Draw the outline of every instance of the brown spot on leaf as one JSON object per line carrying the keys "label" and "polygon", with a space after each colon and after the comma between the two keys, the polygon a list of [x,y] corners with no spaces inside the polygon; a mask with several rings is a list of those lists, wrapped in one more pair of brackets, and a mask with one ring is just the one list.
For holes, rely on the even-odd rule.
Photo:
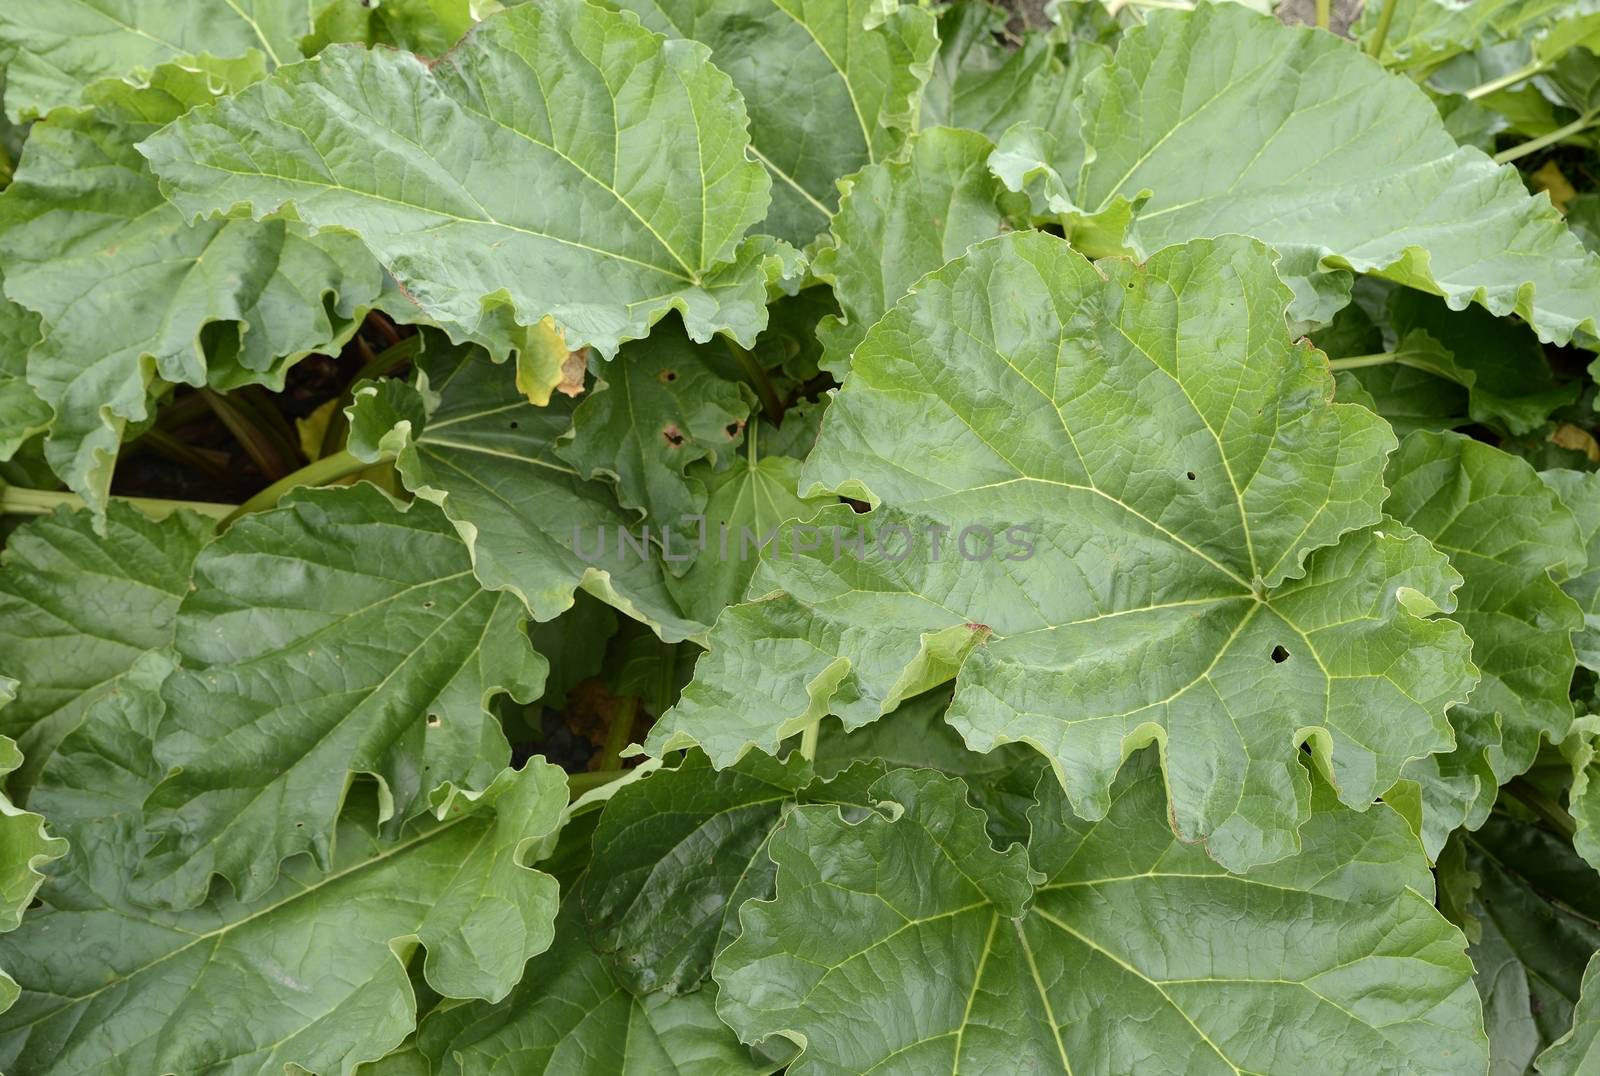
{"label": "brown spot on leaf", "polygon": [[670,447],[676,448],[684,445],[685,437],[678,425],[670,422],[662,431],[662,437]]}

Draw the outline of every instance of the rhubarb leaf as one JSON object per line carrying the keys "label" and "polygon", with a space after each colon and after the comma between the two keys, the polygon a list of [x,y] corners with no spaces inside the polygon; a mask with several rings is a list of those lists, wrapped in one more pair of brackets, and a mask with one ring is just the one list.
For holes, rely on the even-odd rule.
{"label": "rhubarb leaf", "polygon": [[[1567,228],[1548,198],[1530,196],[1515,169],[1496,165],[1480,151],[1455,144],[1430,100],[1408,78],[1389,73],[1333,35],[1285,25],[1235,4],[1201,4],[1191,12],[1158,12],[1126,33],[1113,62],[1087,78],[1081,103],[1083,149],[1067,131],[1057,135],[1058,151],[1071,159],[1057,168],[1077,211],[1096,220],[1132,221],[1107,233],[1111,248],[1146,254],[1192,238],[1237,233],[1254,236],[1279,251],[1278,271],[1296,293],[1290,316],[1300,322],[1325,323],[1348,299],[1354,273],[1369,273],[1442,296],[1456,309],[1475,301],[1497,316],[1519,314],[1547,343],[1596,338],[1600,263]],[[1321,146],[1309,156],[1294,147]]]}
{"label": "rhubarb leaf", "polygon": [[1424,785],[1424,844],[1436,855],[1451,829],[1482,824],[1501,784],[1532,766],[1542,740],[1558,743],[1566,736],[1574,714],[1568,694],[1575,666],[1571,633],[1583,625],[1581,611],[1556,582],[1586,565],[1585,546],[1575,518],[1524,460],[1456,433],[1410,433],[1388,465],[1389,512],[1433,542],[1463,579],[1452,618],[1466,630],[1481,678],[1469,697],[1449,711],[1456,742],[1453,751],[1414,762],[1406,772]]}
{"label": "rhubarb leaf", "polygon": [[[18,808],[4,792],[0,792],[0,934],[16,930],[46,877],[39,869],[67,855],[68,847],[66,840],[50,835],[41,816]],[[22,756],[14,741],[0,736],[0,779],[15,772],[22,763]],[[0,963],[0,1014],[9,1008],[19,996],[19,988]],[[16,681],[0,676],[0,709],[15,697]]]}
{"label": "rhubarb leaf", "polygon": [[679,997],[661,991],[637,998],[614,979],[606,962],[589,944],[580,897],[588,878],[588,830],[579,822],[569,825],[546,867],[561,880],[565,897],[556,924],[556,940],[549,951],[532,960],[516,989],[498,1004],[477,1002],[438,1010],[425,1020],[417,1041],[435,1076],[651,1076],[665,1072],[713,1073],[717,1076],[755,1076],[776,1070],[791,1051],[782,1051],[778,1062],[743,1047],[715,1012],[716,985],[708,982],[699,990]]}
{"label": "rhubarb leaf", "polygon": [[988,172],[989,140],[975,132],[935,127],[914,138],[905,157],[868,167],[843,182],[844,196],[833,220],[831,245],[819,252],[812,269],[818,277],[832,284],[842,314],[825,318],[816,329],[825,351],[820,365],[842,380],[852,351],[868,330],[919,278],[964,252],[970,245],[1008,230],[1008,217],[998,203],[1006,192]]}
{"label": "rhubarb leaf", "polygon": [[308,851],[321,869],[332,869],[336,822],[353,774],[373,774],[381,783],[383,833],[390,836],[430,804],[430,792],[447,783],[482,789],[510,758],[509,747],[489,704],[501,692],[525,702],[540,695],[547,666],[521,631],[526,610],[513,597],[484,591],[473,576],[467,551],[437,506],[421,501],[403,510],[374,486],[296,491],[271,511],[243,518],[203,551],[195,563],[193,588],[179,608],[175,646],[183,667],[162,687],[165,713],[154,749],[167,774],[145,803],[145,823],[162,838],[138,869],[131,891],[141,901],[182,909],[202,902],[214,873],[227,878],[243,901],[257,901],[276,884],[281,860]]}
{"label": "rhubarb leaf", "polygon": [[719,376],[698,353],[700,349],[672,328],[663,328],[648,341],[630,345],[600,371],[599,383],[581,399],[572,415],[571,439],[558,444],[556,454],[587,480],[602,476],[615,480],[621,507],[642,510],[648,525],[684,533],[699,531],[686,517],[704,512],[707,493],[703,482],[684,473],[696,461],[730,456],[741,442],[750,403],[740,385]]}
{"label": "rhubarb leaf", "polygon": [[838,199],[835,181],[871,162],[890,159],[915,125],[921,95],[938,41],[933,15],[921,6],[865,0],[665,0],[610,0],[616,7],[636,13],[645,27],[667,36],[688,38],[710,47],[710,61],[729,75],[750,113],[750,153],[772,173],[772,202],[761,229],[801,247],[825,230]]}
{"label": "rhubarb leaf", "polygon": [[1582,567],[1563,581],[1562,589],[1579,604],[1585,625],[1574,633],[1572,641],[1577,662],[1590,670],[1600,672],[1600,472],[1583,472],[1556,469],[1541,472],[1541,477],[1555,492],[1577,522],[1586,553]]}
{"label": "rhubarb leaf", "polygon": [[474,572],[487,589],[511,591],[525,603],[536,621],[549,621],[571,606],[579,588],[652,627],[668,642],[701,635],[708,625],[685,615],[666,588],[663,559],[634,513],[621,509],[614,489],[600,481],[587,481],[557,453],[558,442],[572,427],[575,400],[559,393],[545,406],[534,406],[517,387],[509,369],[492,364],[482,350],[469,346],[438,349],[423,356],[416,388],[393,381],[359,390],[352,418],[352,450],[375,458],[392,451],[408,490],[440,504],[472,551]]}
{"label": "rhubarb leaf", "polygon": [[[1023,741],[1044,752],[1082,817],[1102,818],[1121,761],[1140,744],[1162,742],[1176,831],[1237,871],[1293,853],[1311,802],[1300,746],[1308,741],[1347,804],[1359,810],[1390,787],[1407,760],[1450,747],[1446,707],[1465,698],[1475,678],[1462,629],[1431,614],[1451,608],[1459,577],[1426,540],[1382,517],[1383,464],[1394,443],[1385,423],[1359,406],[1328,403],[1332,382],[1320,353],[1290,341],[1281,314],[1290,296],[1273,271],[1270,252],[1246,239],[1200,241],[1161,252],[1141,266],[1114,259],[1092,265],[1056,237],[1023,232],[984,243],[929,277],[867,334],[805,467],[810,493],[828,490],[880,506],[863,517],[842,506],[786,530],[750,585],[752,600],[722,613],[692,682],[646,742],[652,754],[697,743],[721,766],[837,713],[848,730],[871,722],[909,696],[955,677],[949,720],[976,752]],[[840,537],[862,537],[862,556]]]}
{"label": "rhubarb leaf", "polygon": [[459,338],[477,339],[501,356],[521,346],[527,329],[549,315],[562,327],[569,349],[591,344],[608,357],[675,308],[696,341],[724,331],[748,345],[765,323],[766,286],[781,269],[772,239],[742,238],[766,214],[771,179],[745,152],[747,117],[736,89],[696,42],[665,41],[628,17],[575,0],[512,7],[483,21],[461,45],[431,65],[408,52],[337,45],[211,106],[192,111],[141,145],[177,209],[191,218],[247,207],[258,218],[287,207],[314,229],[347,229],[361,238],[426,314]]}
{"label": "rhubarb leaf", "polygon": [[0,272],[0,459],[10,459],[25,441],[48,427],[53,413],[26,381],[26,363],[28,352],[41,338],[40,323],[37,315],[4,297],[4,275]]}
{"label": "rhubarb leaf", "polygon": [[[959,781],[925,770],[894,770],[873,787],[880,809],[853,823],[832,806],[798,807],[772,840],[778,896],[743,907],[743,933],[716,961],[720,1013],[746,1042],[781,1034],[805,1045],[792,1073],[984,1071],[1207,1073],[1305,1071],[1322,1064],[1330,1040],[1349,1056],[1391,1059],[1393,1071],[1452,1073],[1481,1069],[1487,1052],[1463,937],[1431,905],[1432,879],[1403,821],[1385,806],[1357,815],[1325,796],[1298,856],[1242,875],[1230,874],[1175,838],[1166,822],[1160,772],[1148,755],[1119,780],[1111,812],[1100,824],[1076,819],[1046,778],[1029,846],[996,851]],[[1318,931],[1299,930],[1314,917]]]}
{"label": "rhubarb leaf", "polygon": [[0,12],[0,54],[15,53],[5,71],[5,113],[14,122],[38,118],[59,105],[83,104],[88,87],[102,80],[125,80],[134,85],[164,64],[194,65],[212,59],[236,59],[255,53],[275,66],[300,60],[299,39],[311,31],[314,5],[304,0],[200,0],[178,5],[165,0],[10,0]]}
{"label": "rhubarb leaf", "polygon": [[220,67],[196,71],[167,66],[138,91],[114,82],[96,94],[99,110],[62,109],[32,128],[15,180],[0,199],[0,250],[6,296],[43,318],[43,336],[27,354],[26,379],[54,416],[45,450],[55,472],[97,510],[103,510],[124,428],[147,417],[152,379],[225,388],[251,383],[281,386],[287,366],[313,351],[336,351],[383,292],[382,271],[356,240],[336,233],[312,236],[292,221],[207,220],[191,224],[167,202],[134,143],[192,105],[230,87],[210,82]]}
{"label": "rhubarb leaf", "polygon": [[120,679],[144,652],[172,645],[179,602],[188,592],[192,562],[212,533],[212,522],[183,511],[156,522],[126,504],[113,503],[107,512],[104,536],[96,535],[90,513],[60,510],[24,525],[9,535],[0,560],[0,649],[9,672],[20,680],[16,700],[0,712],[0,731],[19,741],[26,763],[11,779],[13,787],[25,786],[96,699],[115,689]]}
{"label": "rhubarb leaf", "polygon": [[406,968],[420,941],[419,979],[444,997],[499,999],[520,979],[526,960],[551,944],[557,900],[556,881],[526,864],[531,849],[551,837],[563,817],[567,787],[560,770],[536,759],[520,771],[505,770],[478,795],[440,790],[433,817],[411,821],[392,842],[377,837],[378,797],[365,785],[340,823],[336,852],[326,874],[304,857],[293,859],[270,891],[247,903],[220,891],[200,907],[177,913],[143,908],[127,891],[126,876],[149,840],[141,836],[139,803],[163,772],[155,758],[162,707],[159,685],[172,663],[154,652],[131,673],[122,691],[102,699],[49,763],[34,796],[40,808],[60,817],[73,851],[40,894],[44,902],[15,933],[0,936],[0,965],[14,969],[23,992],[18,1004],[0,1018],[0,1062],[10,1072],[83,1070],[260,1072],[297,1066],[314,1072],[345,1073],[396,1048],[415,1025],[417,1001]]}
{"label": "rhubarb leaf", "polygon": [[674,770],[661,770],[619,792],[607,804],[594,836],[593,866],[579,895],[596,950],[606,958],[617,981],[638,997],[660,990],[670,994],[688,994],[708,975],[716,941],[724,931],[724,922],[748,895],[768,896],[772,872],[765,845],[783,813],[813,777],[811,767],[796,754],[783,763],[757,755],[723,771],[713,771],[704,756],[696,751]]}

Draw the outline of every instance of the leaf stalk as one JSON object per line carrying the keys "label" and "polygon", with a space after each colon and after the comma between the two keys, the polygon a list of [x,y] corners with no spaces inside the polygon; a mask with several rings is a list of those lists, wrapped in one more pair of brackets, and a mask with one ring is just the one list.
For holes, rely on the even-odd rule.
{"label": "leaf stalk", "polygon": [[1543,61],[1536,61],[1507,74],[1485,82],[1465,92],[1463,96],[1470,100],[1476,100],[1499,91],[1540,73],[1545,69],[1546,65]]}
{"label": "leaf stalk", "polygon": [[272,508],[288,491],[301,486],[319,486],[334,483],[391,458],[387,456],[374,460],[363,460],[346,450],[317,460],[289,474],[257,493],[233,510],[222,522],[226,527],[242,516]]}
{"label": "leaf stalk", "polygon": [[1538,137],[1519,144],[1492,157],[1496,164],[1506,164],[1551,145],[1555,144],[1596,124],[1600,119],[1600,113],[1590,112],[1569,124]]}
{"label": "leaf stalk", "polygon": [[287,457],[275,438],[264,428],[243,399],[230,399],[207,388],[201,388],[198,393],[259,469],[268,477],[274,479],[280,478],[292,470],[291,457]]}
{"label": "leaf stalk", "polygon": [[232,482],[233,477],[227,466],[216,458],[177,439],[156,426],[152,426],[126,447],[132,450],[144,448],[172,462],[205,476],[218,484],[226,486]]}
{"label": "leaf stalk", "polygon": [[567,775],[570,797],[575,798],[587,792],[614,782],[623,778],[633,771],[622,769],[573,773]]}
{"label": "leaf stalk", "polygon": [[[5,485],[0,491],[0,515],[45,515],[60,507],[78,510],[85,507],[85,502],[77,495],[69,492],[38,490]],[[167,500],[124,496],[112,496],[111,500],[127,504],[155,519],[162,519],[179,510],[189,510],[201,515],[222,519],[233,513],[237,506],[229,504],[210,502]]]}
{"label": "leaf stalk", "polygon": [[821,718],[819,717],[808,725],[803,730],[799,748],[800,755],[807,761],[814,761],[819,737]]}
{"label": "leaf stalk", "polygon": [[746,349],[724,336],[722,338],[729,351],[740,365],[752,387],[756,392],[767,418],[775,424],[781,421],[784,410],[783,404],[772,382],[758,360]]}
{"label": "leaf stalk", "polygon": [[1511,779],[1504,787],[1506,792],[1520,802],[1554,830],[1569,840],[1575,835],[1577,826],[1569,812],[1525,777],[1519,776]]}
{"label": "leaf stalk", "polygon": [[1383,352],[1335,359],[1330,359],[1328,364],[1331,371],[1349,370],[1404,362],[1401,352]]}
{"label": "leaf stalk", "polygon": [[1381,60],[1382,53],[1386,40],[1399,0],[1384,0],[1378,23],[1371,41],[1368,46],[1368,52],[1373,58]]}
{"label": "leaf stalk", "polygon": [[623,749],[631,742],[633,730],[639,709],[639,697],[631,695],[617,697],[612,706],[608,728],[598,765],[602,771],[613,771],[619,768]]}

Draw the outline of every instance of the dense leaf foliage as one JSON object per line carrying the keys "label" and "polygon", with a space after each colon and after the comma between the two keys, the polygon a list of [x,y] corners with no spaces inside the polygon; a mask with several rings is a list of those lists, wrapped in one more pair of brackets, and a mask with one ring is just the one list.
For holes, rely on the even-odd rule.
{"label": "dense leaf foliage", "polygon": [[0,18],[0,1068],[9,1073],[446,1075],[711,1073],[1587,1073],[1600,1068],[1600,15],[1569,0],[1372,0],[1342,35],[1256,3],[1120,0],[996,7],[979,0],[8,0]]}

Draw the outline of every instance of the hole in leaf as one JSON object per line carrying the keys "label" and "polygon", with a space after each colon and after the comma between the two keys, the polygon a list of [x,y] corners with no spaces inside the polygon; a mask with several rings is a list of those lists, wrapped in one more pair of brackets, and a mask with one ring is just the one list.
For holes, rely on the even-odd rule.
{"label": "hole in leaf", "polygon": [[1280,644],[1275,646],[1271,652],[1271,657],[1274,662],[1280,664],[1288,659],[1290,655],[1287,649]]}
{"label": "hole in leaf", "polygon": [[423,609],[429,609],[433,608],[434,604],[433,600],[425,600],[423,603]]}
{"label": "hole in leaf", "polygon": [[508,424],[508,428],[514,430],[519,429],[519,422],[516,420],[511,420]]}
{"label": "hole in leaf", "polygon": [[667,369],[660,372],[659,379],[664,383],[670,383],[676,380],[678,375],[675,370]]}
{"label": "hole in leaf", "polygon": [[668,445],[675,448],[683,445],[685,439],[683,434],[676,424],[668,424],[662,431],[662,436]]}
{"label": "hole in leaf", "polygon": [[1187,480],[1192,481],[1196,480],[1196,474],[1192,471],[1187,471],[1186,476]]}
{"label": "hole in leaf", "polygon": [[729,440],[736,439],[742,431],[745,425],[744,420],[738,420],[725,426],[724,431]]}
{"label": "hole in leaf", "polygon": [[438,714],[434,713],[427,714],[426,723],[429,728],[437,728],[441,726],[442,720]]}

